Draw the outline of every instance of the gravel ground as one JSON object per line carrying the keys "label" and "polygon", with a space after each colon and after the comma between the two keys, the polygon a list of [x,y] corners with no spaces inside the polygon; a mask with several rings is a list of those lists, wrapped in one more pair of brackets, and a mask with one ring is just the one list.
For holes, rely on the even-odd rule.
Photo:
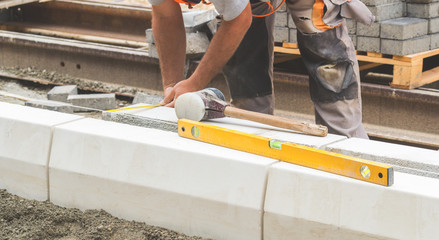
{"label": "gravel ground", "polygon": [[47,240],[51,239],[68,240],[80,240],[84,239],[91,240],[115,239],[158,240],[200,240],[200,237],[192,237],[162,228],[146,225],[147,224],[131,221],[127,221],[114,217],[102,210],[88,210],[84,212],[77,209],[70,209],[57,206],[47,201],[43,202],[31,200],[27,200],[11,194],[2,188],[0,191],[0,239],[5,240],[13,240],[17,239],[30,240]]}

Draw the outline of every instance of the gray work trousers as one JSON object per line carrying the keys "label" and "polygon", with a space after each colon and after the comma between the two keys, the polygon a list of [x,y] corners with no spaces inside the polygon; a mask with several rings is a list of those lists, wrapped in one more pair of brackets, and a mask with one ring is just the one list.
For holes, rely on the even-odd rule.
{"label": "gray work trousers", "polygon": [[[374,20],[373,16],[367,8],[358,0],[314,0],[286,0],[288,11],[292,16],[298,31],[298,43],[303,61],[308,71],[311,98],[314,104],[316,123],[327,126],[330,133],[351,137],[368,138],[362,123],[362,113],[359,70],[354,47],[347,30],[344,17],[353,18],[366,24],[371,24]],[[232,105],[244,109],[272,114],[274,107],[273,80],[273,46],[274,14],[264,18],[254,18],[251,27],[233,56],[223,69],[224,74],[230,89],[232,101]],[[260,14],[266,6],[258,0],[251,0],[253,14]],[[276,0],[271,3],[276,7]],[[320,18],[315,14],[320,11]]]}

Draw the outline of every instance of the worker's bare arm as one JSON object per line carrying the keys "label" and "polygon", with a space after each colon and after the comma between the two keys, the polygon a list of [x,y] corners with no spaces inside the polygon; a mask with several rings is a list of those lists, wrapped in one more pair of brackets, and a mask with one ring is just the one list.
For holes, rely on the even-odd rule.
{"label": "worker's bare arm", "polygon": [[176,84],[173,88],[168,90],[165,94],[164,104],[169,104],[166,106],[174,106],[174,100],[183,93],[196,91],[204,88],[220,71],[236,50],[251,24],[252,16],[250,4],[248,4],[241,14],[232,20],[223,22],[212,40],[208,49],[197,68],[191,77]]}
{"label": "worker's bare arm", "polygon": [[166,0],[164,3],[152,6],[153,11],[152,12],[153,19],[152,20],[152,26],[155,44],[159,55],[163,86],[164,90],[175,85],[179,81],[183,79],[184,75],[186,40],[184,25],[180,5],[173,0]]}

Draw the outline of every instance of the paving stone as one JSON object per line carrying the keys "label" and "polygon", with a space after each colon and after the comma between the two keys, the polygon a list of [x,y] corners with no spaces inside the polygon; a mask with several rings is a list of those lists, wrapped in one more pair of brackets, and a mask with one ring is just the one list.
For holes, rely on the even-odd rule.
{"label": "paving stone", "polygon": [[439,33],[435,33],[437,34],[433,34],[431,35],[431,39],[430,48],[431,50],[439,48]]}
{"label": "paving stone", "polygon": [[150,28],[151,29],[146,29],[145,33],[146,37],[146,42],[150,44],[153,44],[154,43],[154,39],[152,29]]}
{"label": "paving stone", "polygon": [[47,97],[50,100],[63,102],[67,102],[67,97],[70,95],[74,95],[78,94],[77,87],[76,85],[68,85],[64,86],[57,86],[53,88],[48,92]]}
{"label": "paving stone", "polygon": [[208,47],[210,42],[208,38],[205,33],[201,32],[196,32],[198,33],[186,33],[187,44],[186,45],[186,54],[189,55],[195,56],[199,56],[205,53]]}
{"label": "paving stone", "polygon": [[381,24],[378,22],[376,22],[370,25],[370,26],[360,23],[357,24],[357,30],[356,34],[359,36],[375,37],[379,37],[380,35]]}
{"label": "paving stone", "polygon": [[159,58],[156,45],[154,44],[149,44],[148,51],[149,57],[155,58],[157,59]]}
{"label": "paving stone", "polygon": [[116,106],[116,100],[114,92],[109,94],[88,94],[74,95],[70,95],[68,98],[68,102],[76,106],[78,106],[88,108],[92,108],[89,110],[81,108],[75,108],[74,111],[94,111],[91,109],[96,109],[105,110],[114,109]]}
{"label": "paving stone", "polygon": [[359,51],[376,52],[380,52],[381,47],[380,38],[370,37],[361,36],[357,36],[357,42],[356,49]]}
{"label": "paving stone", "polygon": [[421,52],[430,50],[430,35],[426,35],[421,37],[411,39],[403,40],[399,40],[381,39],[381,52],[384,54],[389,54],[402,56]]}
{"label": "paving stone", "polygon": [[184,12],[183,15],[184,24],[185,28],[196,28],[196,27],[204,24],[211,21],[216,18],[217,14],[216,10],[201,10],[199,11],[194,11]]}
{"label": "paving stone", "polygon": [[[186,53],[187,57],[192,58],[197,58],[202,56],[206,51],[210,43],[210,42],[205,32],[197,32],[193,33],[191,32],[187,32],[186,35]],[[150,57],[155,58],[159,58],[156,46],[155,44],[150,44],[149,46],[148,53]]]}
{"label": "paving stone", "polygon": [[152,104],[158,104],[163,100],[163,96],[149,94],[141,92],[136,92],[135,96],[133,100],[133,104],[143,103]]}
{"label": "paving stone", "polygon": [[439,17],[439,2],[433,2],[435,3],[421,4],[417,4],[407,3],[407,14],[409,17],[426,18],[432,18]]}
{"label": "paving stone", "polygon": [[361,0],[365,5],[370,6],[377,6],[382,5],[389,4],[397,2],[399,2],[402,0]]}
{"label": "paving stone", "polygon": [[298,43],[297,38],[297,29],[289,29],[289,42],[292,43]]}
{"label": "paving stone", "polygon": [[395,18],[399,18],[405,16],[405,3],[401,2],[397,2],[393,3],[375,6],[370,6],[368,7],[373,14],[376,18],[375,21],[378,21],[377,22]]}
{"label": "paving stone", "polygon": [[428,21],[424,19],[416,18],[399,18],[395,19],[388,20],[381,22],[381,38],[400,40],[403,40],[417,37],[425,35],[428,33]]}
{"label": "paving stone", "polygon": [[431,19],[428,20],[429,24],[428,29],[428,33],[431,34],[438,33],[439,31],[439,17]]}
{"label": "paving stone", "polygon": [[287,27],[275,27],[274,30],[274,41],[277,42],[289,42],[289,28]]}
{"label": "paving stone", "polygon": [[67,113],[73,113],[73,105],[63,102],[48,100],[32,100],[26,102],[25,105],[26,106],[34,107],[44,109],[60,112]]}
{"label": "paving stone", "polygon": [[[282,5],[279,9],[278,11],[287,11],[287,8],[285,3],[283,4]],[[280,1],[279,0],[278,4],[282,3]]]}
{"label": "paving stone", "polygon": [[293,20],[291,15],[288,13],[288,27],[291,28],[295,29],[297,28]]}
{"label": "paving stone", "polygon": [[288,25],[288,16],[287,12],[276,12],[275,15],[275,26],[278,27],[287,27]]}
{"label": "paving stone", "polygon": [[421,148],[395,144],[378,141],[369,140],[354,138],[350,138],[345,141],[339,142],[333,144],[327,145],[325,150],[370,160],[392,165],[396,171],[414,174],[423,176],[439,178],[439,154],[437,151]]}
{"label": "paving stone", "polygon": [[427,3],[438,2],[439,0],[406,0],[407,3]]}
{"label": "paving stone", "polygon": [[357,31],[357,22],[355,20],[351,19],[346,19],[346,24],[348,31],[349,34],[351,35],[355,35]]}
{"label": "paving stone", "polygon": [[353,43],[355,48],[357,49],[357,35],[349,35]]}

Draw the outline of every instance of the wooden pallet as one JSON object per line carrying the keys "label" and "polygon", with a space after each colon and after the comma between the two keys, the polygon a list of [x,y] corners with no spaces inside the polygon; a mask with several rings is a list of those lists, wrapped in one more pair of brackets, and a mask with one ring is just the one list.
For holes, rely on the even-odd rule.
{"label": "wooden pallet", "polygon": [[[393,65],[393,79],[390,85],[394,88],[407,89],[411,89],[425,85],[439,80],[439,67],[423,72],[423,62],[425,58],[431,57],[439,54],[439,49],[437,49],[428,51],[404,56],[386,55],[380,53],[364,52],[357,51],[357,57],[359,61],[368,62],[371,64],[365,65],[360,69],[362,70],[383,64]],[[301,55],[297,45],[298,44],[288,43],[283,43],[282,46],[275,46],[274,52]]]}

